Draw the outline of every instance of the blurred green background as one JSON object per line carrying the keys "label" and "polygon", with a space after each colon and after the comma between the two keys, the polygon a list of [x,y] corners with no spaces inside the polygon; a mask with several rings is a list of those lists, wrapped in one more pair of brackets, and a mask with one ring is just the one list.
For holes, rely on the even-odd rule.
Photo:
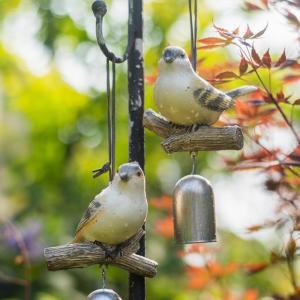
{"label": "blurred green background", "polygon": [[[43,248],[71,242],[76,226],[91,199],[108,183],[107,174],[93,180],[91,171],[103,165],[107,160],[106,109],[105,82],[105,59],[96,45],[94,27],[95,20],[91,10],[92,0],[0,0],[0,225],[0,299],[24,299],[24,282],[16,279],[31,279],[31,299],[47,300],[62,299],[85,299],[86,295],[100,286],[100,272],[97,266],[81,269],[51,273],[47,271],[43,257]],[[262,175],[255,172],[233,174],[225,170],[225,165],[220,156],[235,157],[236,153],[226,151],[219,153],[202,153],[198,155],[198,171],[211,180],[216,189],[217,219],[219,230],[219,243],[208,247],[222,264],[237,263],[253,263],[269,260],[270,244],[277,246],[274,240],[279,239],[274,232],[255,236],[245,234],[245,228],[272,216],[275,210],[276,197],[265,192]],[[282,265],[252,276],[247,276],[238,272],[229,272],[229,276],[215,279],[207,286],[190,287],[191,277],[201,280],[202,273],[187,274],[185,265],[201,265],[203,254],[199,253],[183,259],[169,234],[163,232],[169,230],[170,224],[158,222],[168,214],[165,210],[150,205],[150,209],[147,227],[147,256],[159,262],[159,272],[156,278],[147,281],[147,296],[149,300],[240,299],[251,300],[275,293],[286,295],[292,291],[286,267]],[[146,77],[145,108],[154,108],[152,78],[157,75],[157,63],[163,48],[169,44],[178,44],[190,51],[188,9],[187,0],[146,0],[145,5],[145,71]],[[260,43],[261,49],[271,47],[275,56],[285,47],[291,56],[297,55],[295,44],[297,34],[291,31],[286,22],[272,11],[249,13],[244,10],[244,1],[199,1],[199,38],[213,33],[212,22],[232,29],[240,25],[244,28],[248,22],[254,29],[261,28],[269,21],[268,35]],[[146,157],[147,193],[150,204],[151,199],[171,194],[176,181],[191,170],[191,161],[188,154],[166,155],[160,146],[160,139],[146,130]],[[128,160],[127,82],[126,64],[117,67],[117,165]],[[127,33],[127,1],[107,1],[108,13],[105,19],[105,37],[108,45],[117,53],[122,53],[126,45]],[[200,67],[205,78],[212,78],[215,72],[240,60],[237,53],[226,48],[205,52],[199,51],[199,58],[205,58]],[[123,299],[127,299],[127,273],[115,268],[109,268],[107,285],[117,291]],[[29,257],[30,267],[28,271],[20,247],[20,237],[25,244]],[[290,138],[284,131],[284,139],[278,138],[284,144],[289,144]],[[233,291],[237,298],[227,298],[227,290]],[[281,37],[274,41],[274,33]],[[240,84],[232,82],[229,87]]]}

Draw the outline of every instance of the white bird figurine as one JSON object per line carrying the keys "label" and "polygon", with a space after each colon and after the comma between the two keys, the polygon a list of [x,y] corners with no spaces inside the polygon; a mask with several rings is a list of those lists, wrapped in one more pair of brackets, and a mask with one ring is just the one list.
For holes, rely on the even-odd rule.
{"label": "white bird figurine", "polygon": [[[121,165],[118,170],[109,186],[100,192],[91,202],[78,225],[73,243],[78,243],[86,241],[94,242],[101,246],[101,243],[112,245],[118,245],[135,235],[145,222],[147,214],[148,207],[145,190],[145,178],[142,170],[137,162],[129,162]],[[112,257],[109,253],[105,253],[109,256]],[[105,251],[105,246],[103,246]]]}
{"label": "white bird figurine", "polygon": [[258,87],[252,86],[244,86],[225,93],[217,89],[201,77],[194,71],[190,62],[183,48],[175,46],[170,46],[164,49],[163,54],[159,62],[159,74],[154,89],[154,96],[156,104],[161,114],[170,121],[175,124],[184,125],[210,125],[216,122],[223,111],[233,106],[235,102],[234,98],[256,91]]}

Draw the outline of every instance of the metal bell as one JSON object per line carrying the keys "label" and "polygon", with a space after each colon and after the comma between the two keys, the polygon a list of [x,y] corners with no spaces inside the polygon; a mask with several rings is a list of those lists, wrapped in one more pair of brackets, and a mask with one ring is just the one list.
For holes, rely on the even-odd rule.
{"label": "metal bell", "polygon": [[173,198],[174,225],[175,239],[177,243],[182,244],[209,242],[216,242],[216,232],[214,208],[214,197],[212,187],[207,179],[198,175],[187,175],[179,180],[176,184],[174,191]]}
{"label": "metal bell", "polygon": [[87,300],[122,300],[118,294],[112,290],[110,289],[99,289],[94,291],[88,295]]}

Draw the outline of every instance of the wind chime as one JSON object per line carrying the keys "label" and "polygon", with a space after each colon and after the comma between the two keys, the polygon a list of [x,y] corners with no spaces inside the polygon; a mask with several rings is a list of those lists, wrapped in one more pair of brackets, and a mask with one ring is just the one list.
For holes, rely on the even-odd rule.
{"label": "wind chime", "polygon": [[[98,44],[106,59],[107,124],[108,136],[108,153],[109,161],[101,168],[94,171],[94,178],[109,171],[109,180],[112,181],[115,173],[116,122],[115,111],[116,64],[128,61],[129,120],[130,124],[129,141],[129,161],[137,161],[143,170],[144,164],[144,126],[165,139],[162,143],[164,150],[168,153],[183,151],[190,153],[192,160],[192,173],[180,179],[176,184],[173,197],[175,240],[179,244],[205,242],[212,242],[216,240],[216,235],[213,190],[208,180],[201,176],[196,174],[196,156],[198,151],[225,150],[233,149],[240,150],[243,146],[243,137],[241,129],[237,126],[219,127],[202,126],[199,130],[191,132],[187,126],[174,126],[164,118],[151,110],[144,111],[143,34],[143,0],[129,0],[128,44],[125,53],[120,58],[107,48],[102,31],[103,19],[107,11],[105,1],[96,0],[91,7],[96,18],[96,35]],[[145,277],[154,277],[157,272],[157,263],[145,257],[145,232],[143,227],[130,241],[123,249],[123,255],[108,261],[103,251],[97,245],[90,243],[69,244],[45,249],[44,254],[48,269],[52,271],[74,268],[81,268],[96,264],[101,265],[113,265],[129,271],[129,300],[145,300]],[[196,47],[197,35],[197,0],[188,0],[191,37],[192,66],[196,71],[197,61],[197,51]],[[106,268],[102,268],[102,288],[96,290],[88,295],[89,300],[121,300],[120,296],[114,291],[106,288]]]}
{"label": "wind chime", "polygon": [[[117,56],[107,48],[103,35],[102,29],[103,25],[103,19],[107,11],[105,2],[96,0],[91,7],[96,18],[96,35],[98,44],[101,50],[106,57],[107,93],[107,118],[108,140],[108,153],[109,161],[101,168],[93,171],[94,178],[109,171],[109,181],[113,180],[115,172],[116,123],[115,112],[116,98],[115,100],[116,72],[116,65],[128,61],[128,67],[129,117],[131,126],[129,132],[129,161],[137,161],[143,170],[144,164],[144,132],[143,128],[144,94],[143,53],[143,17],[142,0],[128,0],[129,10],[128,35],[128,44],[124,55],[120,57]],[[86,267],[93,264],[104,265],[113,265],[124,269],[129,272],[129,299],[145,299],[145,277],[153,278],[156,274],[158,264],[154,261],[145,257],[145,246],[144,239],[145,231],[142,227],[134,236],[127,241],[122,249],[122,255],[109,259],[106,256],[106,251],[95,244],[86,242],[70,244],[46,248],[44,252],[48,270],[53,271],[65,269]],[[88,295],[88,299],[108,299],[121,300],[120,296],[112,290],[106,288],[106,268],[102,268],[102,288],[96,290]],[[110,250],[114,250],[118,246],[105,245]]]}
{"label": "wind chime", "polygon": [[[97,177],[108,171],[109,173],[109,181],[112,182],[115,172],[115,158],[116,136],[116,120],[115,116],[116,104],[115,92],[116,78],[116,63],[120,64],[127,60],[133,45],[133,36],[132,27],[129,27],[128,45],[126,50],[122,57],[118,57],[113,53],[109,51],[105,43],[102,31],[103,23],[103,18],[107,11],[105,2],[101,1],[95,1],[91,7],[96,18],[96,35],[98,44],[103,53],[106,57],[106,85],[107,107],[107,119],[108,141],[108,153],[109,161],[101,168],[93,171],[93,178]],[[106,289],[106,268],[102,267],[102,288],[94,291],[88,295],[87,300],[122,300],[120,296],[114,291],[110,289]],[[110,75],[110,64],[112,71],[112,79]]]}
{"label": "wind chime", "polygon": [[[192,163],[192,173],[182,178],[176,183],[174,191],[173,200],[174,226],[174,230],[176,242],[180,244],[204,242],[212,242],[216,241],[216,234],[213,190],[208,180],[199,175],[195,175],[196,169],[196,152],[192,151],[191,153]],[[197,16],[197,0],[194,0],[194,4],[192,7],[192,0],[189,0],[189,11],[190,25],[191,41],[192,63],[193,68],[196,72],[197,64],[197,47],[196,49],[198,17]]]}
{"label": "wind chime", "polygon": [[[232,99],[224,93],[218,91],[196,75],[197,63],[197,50],[196,46],[197,38],[197,0],[188,0],[191,38],[191,63],[193,70],[189,70],[189,62],[185,63],[185,53],[182,48],[171,46],[166,48],[163,55],[165,69],[168,68],[167,64],[171,64],[178,59],[182,61],[174,68],[169,68],[162,82],[156,82],[156,103],[159,109],[164,112],[165,118],[159,114],[149,109],[144,113],[144,126],[166,140],[161,143],[166,153],[181,152],[189,152],[192,159],[192,172],[178,181],[175,186],[173,196],[173,207],[175,240],[179,244],[199,243],[216,242],[216,232],[213,190],[208,180],[200,175],[196,175],[196,159],[197,151],[240,150],[243,146],[243,135],[240,127],[236,126],[219,127],[203,126],[198,126],[194,129],[189,126],[171,123],[167,119],[180,119],[181,124],[190,123],[183,118],[182,103],[191,107],[187,113],[187,117],[191,117],[194,108],[201,109],[202,101],[207,101],[213,95],[218,106],[225,99]],[[179,87],[175,85],[177,81],[181,80],[180,76],[192,78],[189,83],[185,83]],[[245,94],[254,90],[254,87],[245,87],[240,94]],[[172,100],[177,91],[171,90],[177,88],[181,99]],[[204,107],[204,115],[212,112]],[[189,86],[193,84],[197,80],[194,90]],[[217,110],[213,112],[219,116],[221,112]],[[204,96],[196,99],[202,92]],[[170,80],[171,73],[176,73]],[[163,88],[168,88],[167,93]],[[167,96],[168,100],[164,101]],[[183,74],[179,72],[187,72]]]}

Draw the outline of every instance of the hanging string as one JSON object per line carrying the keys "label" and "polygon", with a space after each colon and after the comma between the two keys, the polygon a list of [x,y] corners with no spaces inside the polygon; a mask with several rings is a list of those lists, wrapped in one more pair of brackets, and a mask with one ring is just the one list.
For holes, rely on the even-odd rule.
{"label": "hanging string", "polygon": [[111,180],[110,178],[111,182],[113,178],[115,173],[115,154],[116,136],[116,116],[115,118],[116,112],[115,93],[115,81],[116,83],[115,76],[116,72],[115,67],[115,60],[113,60],[112,63],[112,104],[111,131]]}
{"label": "hanging string", "polygon": [[[189,13],[190,25],[191,45],[192,61],[192,65],[194,70],[196,70],[197,62],[197,46],[196,48],[197,40],[197,35],[198,27],[197,23],[198,19],[197,12],[197,0],[194,0],[193,3],[194,3],[192,6],[192,0],[188,0],[189,2]],[[193,13],[193,9],[194,7],[194,11]]]}
{"label": "hanging string", "polygon": [[[107,105],[107,124],[108,146],[108,155],[109,161],[101,168],[93,171],[93,178],[97,177],[106,172],[109,171],[109,178],[110,182],[112,181],[115,173],[115,156],[116,134],[116,112],[115,105],[116,107],[115,92],[116,83],[115,76],[116,78],[115,58],[112,62],[112,79],[110,73],[110,61],[107,57],[106,64],[106,83]],[[113,84],[111,86],[111,79]]]}
{"label": "hanging string", "polygon": [[[106,82],[106,86],[107,92],[106,90],[107,96],[107,124],[108,146],[108,150],[109,164],[111,167],[112,161],[112,140],[111,115],[111,109],[110,90],[110,63],[108,58],[106,61],[106,76],[107,74]],[[110,166],[109,171],[109,180],[112,181],[112,170]]]}
{"label": "hanging string", "polygon": [[[189,4],[189,12],[190,30],[191,50],[192,56],[192,60],[191,58],[193,68],[196,72],[197,66],[197,35],[198,27],[197,22],[198,24],[197,5],[197,0],[194,0],[192,6],[192,0],[188,0]],[[195,174],[196,170],[196,157],[197,153],[195,152],[191,152],[190,155],[191,155],[192,163],[192,169],[191,174]]]}

